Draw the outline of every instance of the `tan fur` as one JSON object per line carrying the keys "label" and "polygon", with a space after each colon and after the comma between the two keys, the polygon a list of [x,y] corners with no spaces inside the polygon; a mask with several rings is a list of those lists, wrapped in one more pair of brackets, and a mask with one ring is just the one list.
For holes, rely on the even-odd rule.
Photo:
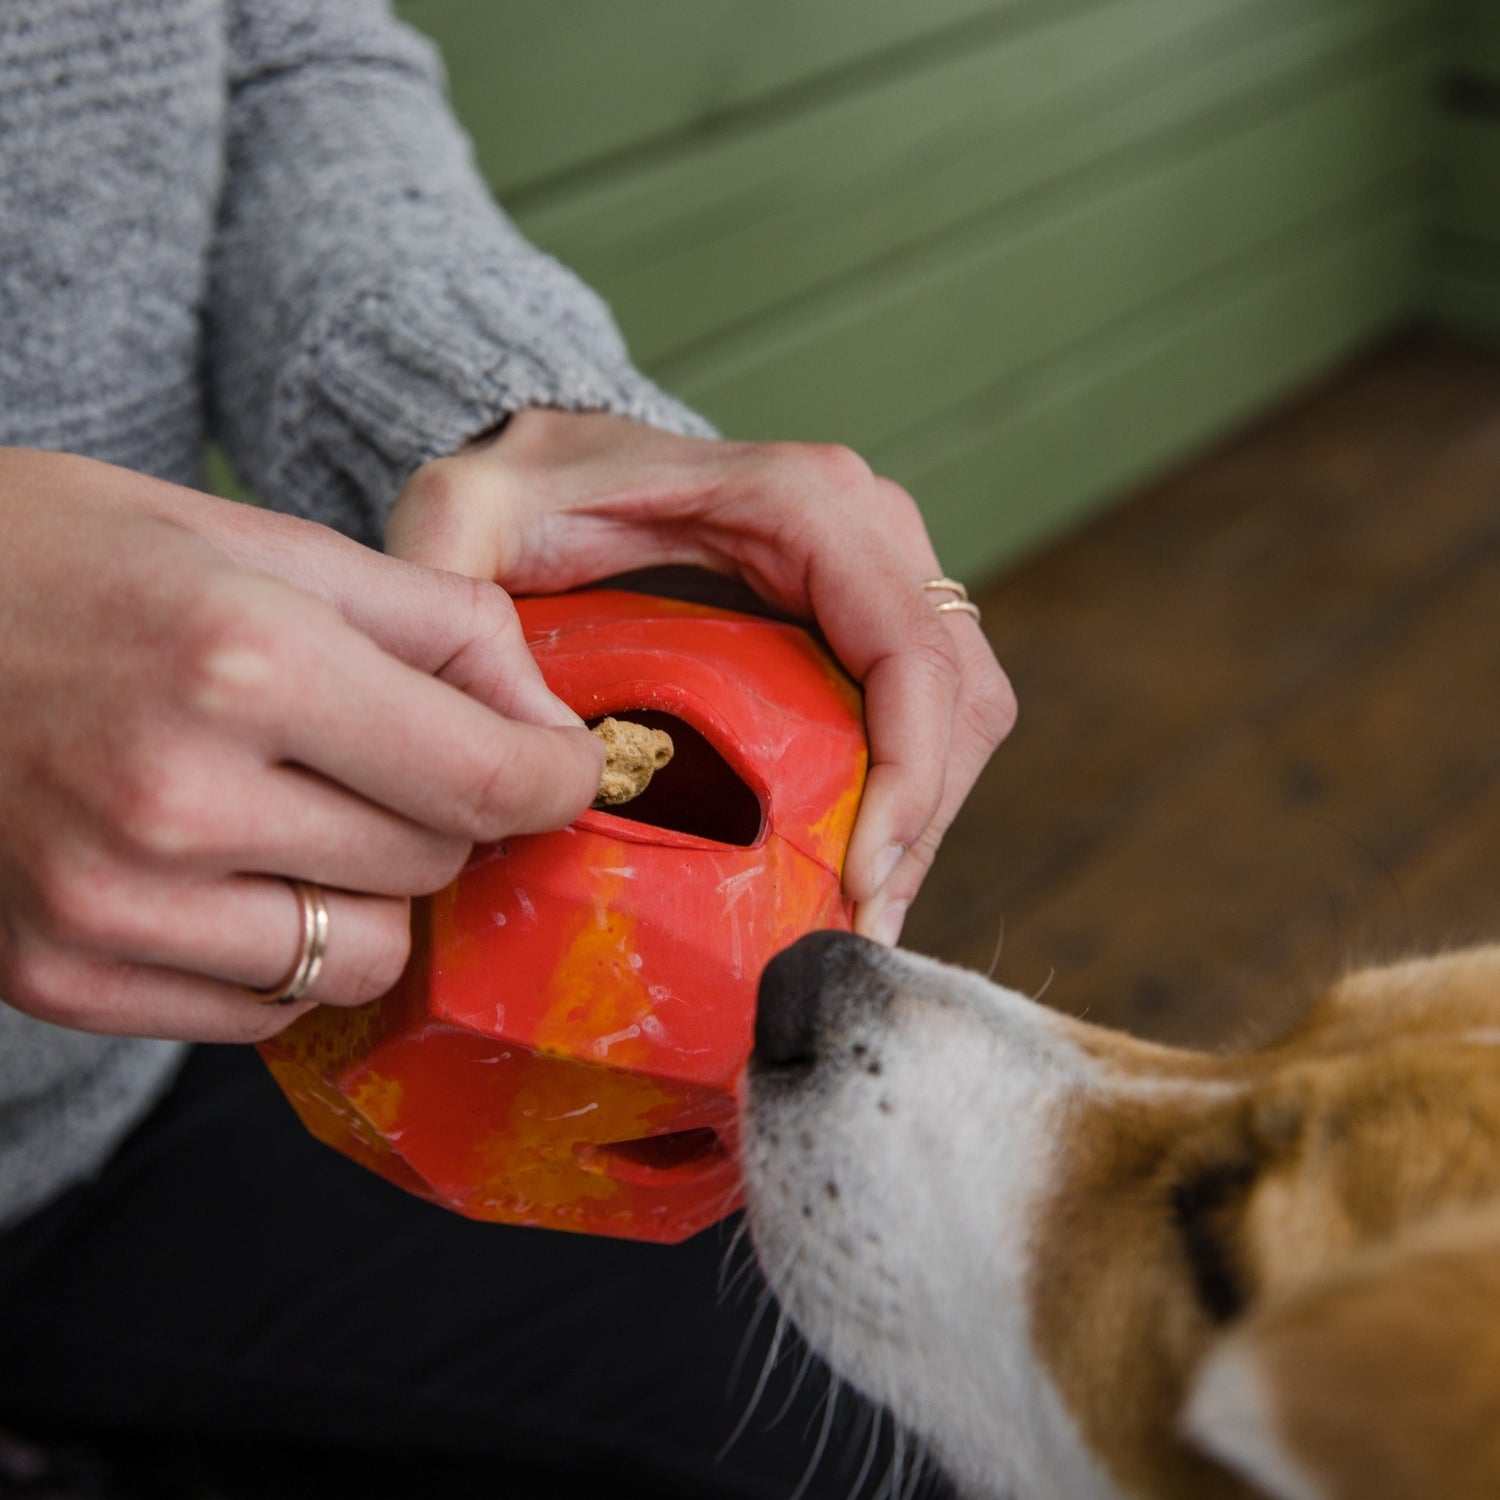
{"label": "tan fur", "polygon": [[[1255,1055],[1212,1059],[1144,1045],[1078,1024],[1073,1038],[1127,1088],[1072,1104],[1060,1132],[1061,1173],[1032,1234],[1032,1338],[1086,1442],[1124,1491],[1176,1500],[1213,1500],[1259,1494],[1181,1439],[1177,1423],[1197,1369],[1228,1338],[1242,1343],[1267,1389],[1280,1443],[1329,1497],[1443,1496],[1447,1500],[1500,1495],[1500,1045],[1500,948],[1357,974],[1332,988],[1287,1039]],[[1209,1308],[1196,1264],[1234,1306]]]}
{"label": "tan fur", "polygon": [[1272,1396],[1273,1414],[1287,1450],[1330,1500],[1395,1500],[1420,1495],[1452,1500],[1493,1500],[1500,1491],[1500,1228],[1500,1214],[1493,1210],[1466,1214],[1357,1256],[1292,1295],[1273,1300],[1226,1341],[1226,1350],[1248,1358]]}

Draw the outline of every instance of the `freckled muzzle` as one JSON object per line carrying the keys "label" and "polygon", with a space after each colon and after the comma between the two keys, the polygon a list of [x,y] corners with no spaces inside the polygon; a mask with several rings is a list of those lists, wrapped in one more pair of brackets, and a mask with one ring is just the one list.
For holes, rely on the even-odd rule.
{"label": "freckled muzzle", "polygon": [[810,929],[849,926],[839,875],[863,785],[866,753],[859,693],[805,631],[768,620],[636,595],[599,591],[519,603],[522,625],[549,687],[587,721],[612,713],[670,731],[677,752],[642,796],[615,812],[595,808],[561,832],[517,838],[479,850],[455,885],[415,907],[413,962],[390,995],[362,1010],[318,1008],[261,1050],[312,1133],[407,1189],[475,1218],[664,1241],[684,1239],[740,1205],[738,1099],[754,1026],[756,981],[770,957]]}

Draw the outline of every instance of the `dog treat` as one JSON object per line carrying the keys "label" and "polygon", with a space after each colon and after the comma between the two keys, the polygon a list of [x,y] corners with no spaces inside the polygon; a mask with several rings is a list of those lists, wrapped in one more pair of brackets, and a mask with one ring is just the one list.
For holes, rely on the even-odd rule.
{"label": "dog treat", "polygon": [[616,806],[630,801],[645,791],[655,772],[665,767],[672,757],[674,747],[670,736],[666,732],[607,716],[591,730],[605,744],[607,757],[598,792],[592,805],[597,808]]}

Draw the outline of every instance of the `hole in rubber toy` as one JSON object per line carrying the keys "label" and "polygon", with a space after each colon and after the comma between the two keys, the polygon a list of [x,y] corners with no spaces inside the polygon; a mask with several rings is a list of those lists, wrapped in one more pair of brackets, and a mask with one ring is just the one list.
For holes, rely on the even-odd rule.
{"label": "hole in rubber toy", "polygon": [[664,1180],[689,1180],[726,1162],[727,1155],[716,1133],[709,1128],[694,1128],[594,1146],[588,1152],[594,1167],[619,1180],[640,1183],[659,1183]]}
{"label": "hole in rubber toy", "polygon": [[744,847],[754,846],[762,830],[763,809],[757,796],[702,734],[680,718],[658,710],[614,709],[613,716],[669,733],[675,749],[671,761],[655,774],[644,792],[618,809],[605,809],[613,816],[715,842]]}

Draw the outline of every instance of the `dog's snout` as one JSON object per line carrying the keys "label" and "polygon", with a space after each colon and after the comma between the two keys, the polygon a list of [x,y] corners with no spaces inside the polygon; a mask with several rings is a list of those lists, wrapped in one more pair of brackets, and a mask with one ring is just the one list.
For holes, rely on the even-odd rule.
{"label": "dog's snout", "polygon": [[874,946],[867,940],[843,931],[819,931],[804,936],[770,961],[760,979],[755,1029],[755,1059],[764,1066],[785,1067],[811,1063],[816,1057],[822,1015],[832,981],[865,956],[863,950]]}

